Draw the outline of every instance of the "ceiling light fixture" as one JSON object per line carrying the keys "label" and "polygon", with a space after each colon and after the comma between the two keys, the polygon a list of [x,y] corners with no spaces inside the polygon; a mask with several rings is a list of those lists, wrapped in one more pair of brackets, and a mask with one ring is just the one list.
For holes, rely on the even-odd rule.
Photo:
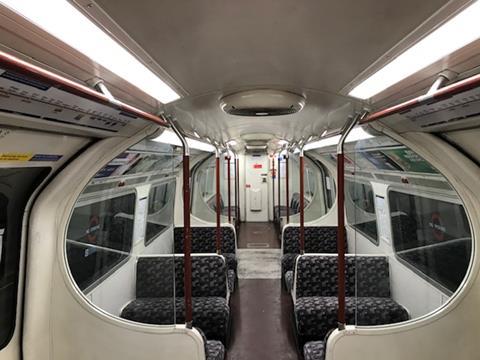
{"label": "ceiling light fixture", "polygon": [[[340,135],[331,137],[308,143],[304,148],[305,151],[315,149],[321,148],[337,144],[340,139]],[[347,137],[345,141],[346,143],[372,138],[373,136],[368,133],[360,127],[358,127],[353,129]]]}
{"label": "ceiling light fixture", "polygon": [[47,5],[44,1],[32,0],[0,0],[0,4],[5,5],[39,27],[83,54],[95,62],[106,68],[144,92],[163,103],[167,103],[181,98],[174,90],[143,64],[131,53],[112,38],[66,0],[49,0]]}
{"label": "ceiling light fixture", "polygon": [[405,78],[419,71],[476,40],[480,38],[480,28],[479,24],[480,14],[480,1],[476,1],[456,15],[398,56],[382,68],[359,84],[349,92],[350,96],[362,99],[367,99],[381,92]]}
{"label": "ceiling light fixture", "polygon": [[[177,135],[171,130],[165,130],[161,135],[153,139],[153,141],[164,143],[176,146],[182,146],[181,142]],[[207,152],[215,152],[215,147],[209,144],[190,138],[186,138],[187,143],[190,148],[199,150]]]}

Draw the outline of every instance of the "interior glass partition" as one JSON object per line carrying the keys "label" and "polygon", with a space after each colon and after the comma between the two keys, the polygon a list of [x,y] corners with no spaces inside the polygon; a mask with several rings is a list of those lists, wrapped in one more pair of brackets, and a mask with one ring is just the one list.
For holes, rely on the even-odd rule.
{"label": "interior glass partition", "polygon": [[[145,140],[135,145],[109,162],[91,179],[78,198],[72,212],[66,233],[65,252],[71,279],[89,302],[113,315],[132,321],[153,323],[165,326],[172,326],[176,323],[183,323],[182,313],[175,313],[175,303],[178,309],[183,291],[182,275],[183,271],[182,255],[174,255],[173,221],[176,181],[181,158],[171,145]],[[149,307],[155,306],[155,316],[145,317],[145,310]]]}

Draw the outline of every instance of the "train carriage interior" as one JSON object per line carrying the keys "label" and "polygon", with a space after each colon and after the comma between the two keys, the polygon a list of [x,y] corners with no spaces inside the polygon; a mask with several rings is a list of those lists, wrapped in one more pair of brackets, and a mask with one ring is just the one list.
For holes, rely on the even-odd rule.
{"label": "train carriage interior", "polygon": [[480,360],[480,261],[478,256],[480,223],[480,0],[253,1],[0,0],[0,360],[377,360]]}

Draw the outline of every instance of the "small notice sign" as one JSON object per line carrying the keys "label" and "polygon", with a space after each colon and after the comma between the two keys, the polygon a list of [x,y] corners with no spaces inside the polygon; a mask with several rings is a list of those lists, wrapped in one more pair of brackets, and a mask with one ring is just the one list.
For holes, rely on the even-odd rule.
{"label": "small notice sign", "polygon": [[253,167],[255,169],[262,169],[263,167],[263,165],[261,164],[254,164]]}

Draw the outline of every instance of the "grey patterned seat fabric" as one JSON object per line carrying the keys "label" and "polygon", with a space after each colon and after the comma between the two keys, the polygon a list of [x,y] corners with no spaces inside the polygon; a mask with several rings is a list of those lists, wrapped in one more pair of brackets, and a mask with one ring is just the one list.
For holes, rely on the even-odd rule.
{"label": "grey patterned seat fabric", "polygon": [[325,356],[325,342],[321,341],[312,341],[305,344],[303,349],[304,351],[304,360],[324,360]]}
{"label": "grey patterned seat fabric", "polygon": [[[139,298],[129,303],[122,311],[121,317],[130,320],[143,323],[162,325],[175,324],[173,323],[181,324],[185,322],[185,314],[184,297],[179,297],[175,298],[175,313],[173,306],[174,298]],[[224,342],[227,336],[229,321],[229,308],[226,299],[221,297],[194,297],[192,300],[193,324],[204,332],[207,338]]]}
{"label": "grey patterned seat fabric", "polygon": [[[136,299],[127,305],[123,310],[121,316],[127,319],[139,322],[157,324],[163,324],[184,323],[184,287],[183,256],[160,256],[156,257],[139,257],[137,264]],[[227,292],[227,272],[225,262],[221,257],[214,255],[210,256],[192,256],[192,293],[193,323],[204,331],[208,339],[225,341],[228,333],[230,314],[226,298]],[[175,267],[175,280],[172,274]],[[175,291],[175,301],[172,299]]]}
{"label": "grey patterned seat fabric", "polygon": [[294,271],[292,270],[290,270],[286,272],[284,276],[285,286],[288,292],[291,292],[293,288],[294,276]]}
{"label": "grey patterned seat fabric", "polygon": [[227,272],[227,282],[230,293],[233,293],[235,289],[236,275],[235,271],[231,269],[230,268]]}
{"label": "grey patterned seat fabric", "polygon": [[[297,333],[301,344],[307,341],[324,339],[330,329],[336,328],[337,322],[337,278],[337,256],[321,255],[306,255],[298,257],[295,288],[296,299],[295,306],[295,314]],[[390,285],[388,259],[382,256],[346,256],[346,319],[348,324],[367,325],[377,325],[393,323],[408,320],[409,316],[405,308],[398,304],[390,298]]]}
{"label": "grey patterned seat fabric", "polygon": [[[305,253],[337,253],[337,226],[307,226],[305,229]],[[287,271],[294,270],[296,256],[300,253],[299,244],[300,228],[296,226],[287,226],[282,235],[282,247],[283,251],[282,260],[282,276],[284,276]]]}
{"label": "grey patterned seat fabric", "polygon": [[206,360],[224,360],[225,356],[225,349],[221,341],[209,340],[206,343]]}
{"label": "grey patterned seat fabric", "polygon": [[[329,331],[337,326],[337,317],[338,301],[337,297],[304,297],[296,299],[295,308],[295,316],[297,328],[297,333],[301,342],[322,339],[326,336]],[[376,325],[389,324],[408,320],[408,313],[403,307],[390,298],[378,297],[346,297],[346,320],[347,324],[365,325]]]}
{"label": "grey patterned seat fabric", "polygon": [[[216,253],[216,227],[191,227],[192,235],[192,253]],[[227,261],[228,268],[236,271],[237,267],[237,263],[235,254],[236,252],[236,244],[235,233],[232,227],[221,227],[222,237],[222,255],[224,255]],[[176,227],[174,230],[174,243],[175,253],[183,253],[183,227]]]}
{"label": "grey patterned seat fabric", "polygon": [[201,335],[204,343],[205,349],[205,356],[206,360],[224,360],[225,356],[225,349],[223,345],[220,341],[214,340],[207,340],[206,336],[205,335],[201,329],[197,328],[197,329]]}

